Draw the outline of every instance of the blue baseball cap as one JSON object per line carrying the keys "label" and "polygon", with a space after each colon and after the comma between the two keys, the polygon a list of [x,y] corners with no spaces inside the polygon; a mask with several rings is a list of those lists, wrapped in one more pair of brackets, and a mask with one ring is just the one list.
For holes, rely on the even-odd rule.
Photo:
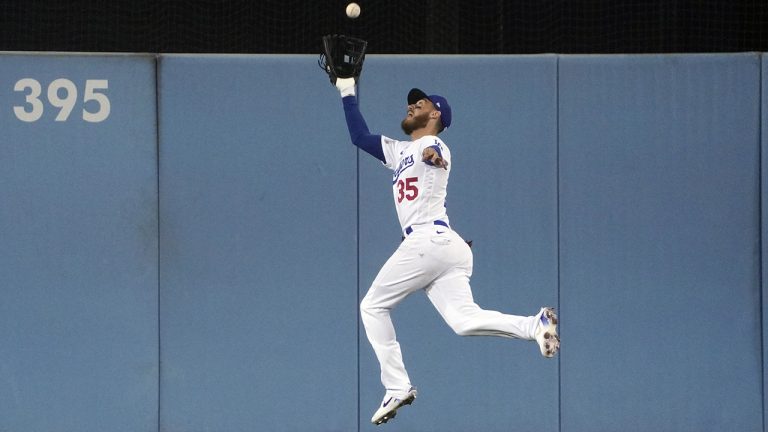
{"label": "blue baseball cap", "polygon": [[446,129],[450,126],[452,118],[451,113],[451,108],[447,101],[444,97],[437,95],[428,95],[418,88],[414,88],[409,91],[407,98],[408,105],[414,104],[422,99],[427,99],[431,101],[436,108],[441,114],[441,122]]}

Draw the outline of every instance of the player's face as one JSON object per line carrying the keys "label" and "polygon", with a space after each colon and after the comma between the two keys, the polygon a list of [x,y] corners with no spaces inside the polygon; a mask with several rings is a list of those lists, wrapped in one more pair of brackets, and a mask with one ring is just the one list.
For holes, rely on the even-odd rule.
{"label": "player's face", "polygon": [[415,103],[408,105],[406,116],[401,123],[401,127],[405,134],[409,135],[419,129],[426,127],[428,123],[430,114],[434,109],[431,103],[426,99],[422,99]]}

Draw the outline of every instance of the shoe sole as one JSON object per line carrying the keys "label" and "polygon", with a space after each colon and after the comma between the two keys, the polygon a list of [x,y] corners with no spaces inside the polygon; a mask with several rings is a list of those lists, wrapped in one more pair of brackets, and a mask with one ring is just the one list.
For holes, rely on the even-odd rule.
{"label": "shoe sole", "polygon": [[560,340],[557,331],[558,318],[553,309],[547,308],[545,311],[545,316],[550,323],[547,330],[543,335],[544,340],[545,338],[543,355],[548,358],[554,357],[555,354],[559,351],[560,345]]}
{"label": "shoe sole", "polygon": [[396,411],[401,407],[407,405],[411,405],[415,399],[415,395],[411,394],[399,404],[394,406],[391,411],[385,414],[379,419],[373,422],[376,425],[380,425],[386,423],[392,419],[396,416]]}

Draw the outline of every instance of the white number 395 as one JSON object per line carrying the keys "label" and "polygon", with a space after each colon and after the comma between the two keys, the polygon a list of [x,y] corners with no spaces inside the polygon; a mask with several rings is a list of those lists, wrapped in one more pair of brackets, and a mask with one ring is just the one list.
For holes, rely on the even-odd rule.
{"label": "white number 395", "polygon": [[[95,123],[104,121],[109,117],[111,109],[110,100],[103,91],[108,89],[108,80],[86,80],[83,98],[82,119],[88,122]],[[37,80],[30,78],[25,78],[15,82],[14,91],[26,93],[25,105],[13,107],[16,117],[20,120],[26,122],[35,122],[42,117],[44,110],[44,105],[40,98],[42,91],[42,86]],[[72,112],[78,100],[78,88],[71,80],[60,78],[51,82],[47,89],[47,99],[51,106],[60,109],[54,121],[61,122],[66,121]]]}

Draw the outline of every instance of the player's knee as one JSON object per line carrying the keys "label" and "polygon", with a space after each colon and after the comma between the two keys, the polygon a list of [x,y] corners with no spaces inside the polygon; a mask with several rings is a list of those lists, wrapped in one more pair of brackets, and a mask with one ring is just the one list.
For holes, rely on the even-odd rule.
{"label": "player's knee", "polygon": [[386,310],[378,305],[372,300],[367,296],[360,302],[360,316],[364,326],[367,330],[371,324],[373,324],[380,320],[382,316],[386,314]]}
{"label": "player's knee", "polygon": [[359,307],[360,309],[361,315],[364,317],[368,316],[372,314],[374,309],[373,303],[371,300],[370,296],[366,295],[360,303]]}
{"label": "player's knee", "polygon": [[448,322],[448,323],[452,330],[459,336],[470,336],[472,333],[470,326],[467,325],[466,321],[462,320],[456,320]]}
{"label": "player's knee", "polygon": [[470,330],[466,328],[461,327],[459,328],[454,330],[457,335],[460,336],[464,337],[465,336],[469,336],[472,334]]}

